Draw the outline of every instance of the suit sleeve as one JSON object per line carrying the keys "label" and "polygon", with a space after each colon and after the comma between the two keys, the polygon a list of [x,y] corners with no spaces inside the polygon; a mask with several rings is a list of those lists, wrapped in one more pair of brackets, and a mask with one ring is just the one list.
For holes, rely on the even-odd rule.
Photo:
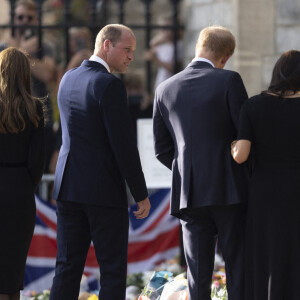
{"label": "suit sleeve", "polygon": [[174,157],[174,143],[171,135],[164,121],[159,107],[158,94],[156,93],[155,95],[153,113],[153,126],[154,144],[155,154],[157,159],[168,168],[171,170],[172,168],[172,164]]}
{"label": "suit sleeve", "polygon": [[248,98],[248,96],[244,85],[241,77],[238,73],[234,72],[229,86],[228,95],[228,104],[230,113],[234,128],[235,128],[236,132],[238,132],[239,120],[239,116],[241,108],[243,104]]}
{"label": "suit sleeve", "polygon": [[147,189],[140,161],[139,153],[137,149],[136,142],[133,132],[132,125],[127,104],[127,97],[125,88],[123,84],[120,80],[116,79],[110,83],[104,93],[100,106],[103,117],[104,123],[111,147],[121,172],[127,183],[131,193],[137,203],[138,202],[144,200],[148,195]]}
{"label": "suit sleeve", "polygon": [[37,110],[40,117],[39,123],[37,128],[33,125],[33,130],[31,135],[29,149],[27,166],[33,183],[34,189],[36,189],[40,181],[44,171],[45,163],[45,151],[44,128],[44,120],[42,104],[39,102],[37,102]]}

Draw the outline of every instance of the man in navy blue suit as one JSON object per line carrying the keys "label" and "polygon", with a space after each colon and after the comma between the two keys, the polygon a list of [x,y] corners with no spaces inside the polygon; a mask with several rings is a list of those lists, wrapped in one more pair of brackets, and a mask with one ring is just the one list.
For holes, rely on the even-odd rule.
{"label": "man in navy blue suit", "polygon": [[125,300],[127,264],[128,230],[129,222],[125,180],[138,206],[135,216],[140,219],[147,217],[150,207],[145,181],[140,162],[127,105],[126,90],[121,80],[110,73],[124,73],[134,58],[133,53],[136,47],[136,39],[130,28],[119,24],[110,24],[101,29],[96,38],[94,54],[79,67],[68,71],[61,80],[58,95],[58,104],[60,112],[62,131],[62,143],[56,168],[53,197],[57,200],[57,242],[58,248],[55,275],[50,297],[51,300],[78,300],[80,284],[87,254],[92,240],[100,270],[100,299],[111,300]]}
{"label": "man in navy blue suit", "polygon": [[245,166],[240,166],[234,162],[230,155],[230,145],[237,135],[239,111],[243,103],[247,98],[247,93],[239,73],[223,69],[227,61],[233,53],[235,48],[235,39],[229,30],[220,26],[213,26],[203,29],[200,33],[196,47],[196,55],[192,62],[182,71],[162,83],[156,90],[154,108],[154,136],[156,157],[167,167],[172,170],[171,214],[181,219],[183,234],[184,251],[188,267],[189,300],[210,300],[212,276],[214,265],[215,242],[217,237],[226,264],[227,286],[230,300],[243,300],[243,247],[245,208],[245,202],[247,194],[247,171]]}

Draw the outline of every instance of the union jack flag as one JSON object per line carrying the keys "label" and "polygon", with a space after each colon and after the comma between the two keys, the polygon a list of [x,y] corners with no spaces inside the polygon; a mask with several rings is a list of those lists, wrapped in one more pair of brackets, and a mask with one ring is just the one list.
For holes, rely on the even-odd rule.
{"label": "union jack flag", "polygon": [[[179,223],[177,219],[169,215],[169,209],[170,189],[161,189],[150,196],[151,206],[151,211],[147,219],[137,220],[132,213],[136,209],[136,205],[131,206],[129,210],[130,223],[129,234],[128,259],[128,274],[141,272],[154,269],[161,262],[174,257],[179,253]],[[56,239],[56,211],[54,206],[36,196],[36,225],[27,260],[24,283],[24,290],[32,290],[39,292],[45,289],[50,289],[54,275],[57,246]],[[84,273],[92,278],[99,277],[99,269],[92,243],[87,258]]]}

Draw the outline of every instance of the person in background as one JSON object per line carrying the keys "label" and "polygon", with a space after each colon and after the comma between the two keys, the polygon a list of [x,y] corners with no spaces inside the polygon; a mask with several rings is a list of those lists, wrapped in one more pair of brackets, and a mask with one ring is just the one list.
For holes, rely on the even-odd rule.
{"label": "person in background", "polygon": [[[127,102],[133,129],[137,145],[138,145],[138,119],[152,118],[153,107],[151,99],[149,95],[144,88],[142,77],[138,73],[130,72],[132,73],[127,73],[124,79],[124,84],[126,89],[127,95]],[[127,189],[128,206],[136,204],[135,203],[134,199],[131,194],[128,188]]]}
{"label": "person in background", "polygon": [[85,27],[71,27],[69,31],[69,47],[70,53],[69,51],[70,59],[66,65],[59,66],[58,71],[58,86],[61,79],[65,72],[73,68],[80,66],[83,60],[88,59],[93,54],[92,47],[92,37],[91,33],[89,29]]}
{"label": "person in background", "polygon": [[0,300],[20,300],[20,292],[23,288],[23,284],[26,260],[34,229],[36,216],[34,193],[43,173],[45,160],[44,137],[44,121],[42,104],[40,100],[32,96],[31,90],[30,61],[24,53],[16,48],[10,47],[0,53],[0,239],[1,243],[0,252]]}
{"label": "person in background", "polygon": [[[12,36],[5,42],[0,43],[0,51],[1,51],[8,47],[16,47],[25,51],[29,54],[32,78],[32,92],[34,97],[42,98],[49,96],[49,93],[47,85],[55,80],[56,70],[53,52],[50,46],[46,43],[42,43],[42,49],[38,49],[38,38],[35,29],[30,28],[26,28],[26,25],[37,25],[37,7],[35,2],[31,0],[19,0],[15,2],[14,15],[14,25],[19,25],[22,27],[15,28],[14,36]],[[45,173],[49,173],[49,167],[50,159],[52,155],[54,139],[53,126],[53,112],[51,100],[49,97],[45,100],[46,111],[45,112],[45,146],[46,156]]]}
{"label": "person in background", "polygon": [[88,60],[84,60],[80,67],[68,71],[61,80],[58,95],[58,104],[60,112],[62,132],[62,143],[56,168],[53,192],[53,197],[57,202],[57,253],[55,274],[49,300],[67,299],[78,300],[80,282],[91,241],[93,241],[95,252],[100,268],[100,289],[99,298],[107,300],[125,299],[129,218],[125,179],[138,207],[135,216],[139,219],[147,217],[150,209],[150,202],[128,110],[126,90],[122,81],[111,73],[125,73],[134,58],[133,54],[136,48],[136,39],[131,29],[121,24],[111,24],[102,28],[96,38],[94,54]]}
{"label": "person in background", "polygon": [[229,30],[220,26],[212,26],[203,29],[200,33],[196,46],[194,59],[183,71],[166,80],[157,87],[154,101],[153,124],[155,153],[158,160],[172,171],[171,214],[179,218],[182,225],[184,249],[188,270],[187,274],[190,300],[210,300],[212,278],[214,263],[216,237],[218,239],[225,263],[229,300],[243,300],[244,288],[244,237],[245,203],[247,196],[248,173],[246,167],[237,165],[233,160],[230,154],[230,145],[233,137],[237,137],[239,112],[242,105],[248,97],[242,79],[237,72],[223,69],[226,63],[233,53],[235,48],[235,38]]}
{"label": "person in background", "polygon": [[232,145],[232,153],[234,160],[240,164],[246,162],[252,150],[253,167],[249,192],[246,241],[246,287],[244,300],[275,300],[282,299],[299,300],[299,291],[297,283],[300,266],[299,254],[300,250],[300,134],[300,51],[290,50],[281,55],[274,67],[271,82],[267,90],[249,99],[242,108],[240,116],[240,124],[238,138]]}
{"label": "person in background", "polygon": [[[158,86],[159,84],[165,80],[173,75],[177,71],[181,70],[182,61],[183,57],[182,51],[181,30],[177,30],[177,64],[175,70],[174,67],[175,58],[174,53],[175,48],[174,39],[174,30],[171,28],[162,28],[152,39],[150,42],[150,48],[145,54],[145,59],[154,63],[158,67],[154,87],[154,91]],[[165,15],[159,19],[159,25],[164,26],[172,26],[174,21],[173,17],[169,15]]]}
{"label": "person in background", "polygon": [[136,137],[137,135],[137,119],[152,118],[153,107],[151,99],[148,93],[145,91],[143,82],[141,77],[136,73],[126,74],[124,81],[127,93],[128,105],[133,126]]}
{"label": "person in background", "polygon": [[85,27],[71,27],[69,33],[70,31],[70,53],[71,55],[70,60],[67,65],[66,70],[67,71],[73,68],[80,66],[80,65],[84,59],[89,59],[89,57],[93,54],[92,47],[93,49],[92,41],[92,37],[91,33],[89,29]]}

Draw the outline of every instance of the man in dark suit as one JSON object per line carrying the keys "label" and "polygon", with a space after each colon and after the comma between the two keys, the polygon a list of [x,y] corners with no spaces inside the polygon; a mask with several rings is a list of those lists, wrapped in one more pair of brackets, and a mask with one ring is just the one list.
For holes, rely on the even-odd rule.
{"label": "man in dark suit", "polygon": [[58,103],[60,111],[62,131],[62,143],[56,169],[53,196],[57,201],[57,240],[58,248],[55,274],[50,299],[55,300],[65,299],[72,300],[78,299],[80,282],[91,241],[94,245],[97,259],[100,266],[100,299],[110,300],[125,299],[127,263],[128,229],[129,222],[125,183],[125,179],[134,198],[138,205],[138,210],[134,213],[139,219],[147,217],[150,207],[147,191],[129,115],[125,88],[121,80],[110,73],[116,72],[124,73],[133,59],[133,53],[136,47],[136,40],[132,31],[124,25],[112,24],[101,29],[96,38],[94,54],[79,67],[68,71],[61,80],[58,95]]}
{"label": "man in dark suit", "polygon": [[237,135],[238,118],[240,109],[243,103],[247,98],[247,94],[239,73],[223,69],[227,61],[234,51],[235,47],[235,40],[230,31],[223,27],[217,26],[204,28],[200,33],[196,48],[196,57],[184,70],[165,81],[157,88],[155,97],[154,110],[154,136],[156,157],[166,166],[172,170],[171,214],[181,219],[185,254],[188,267],[188,279],[190,300],[211,300],[210,291],[214,262],[215,242],[217,236],[226,265],[227,285],[230,300],[243,300],[243,244],[245,209],[244,203],[247,192],[247,173],[245,168],[236,164],[230,156],[230,145]]}

